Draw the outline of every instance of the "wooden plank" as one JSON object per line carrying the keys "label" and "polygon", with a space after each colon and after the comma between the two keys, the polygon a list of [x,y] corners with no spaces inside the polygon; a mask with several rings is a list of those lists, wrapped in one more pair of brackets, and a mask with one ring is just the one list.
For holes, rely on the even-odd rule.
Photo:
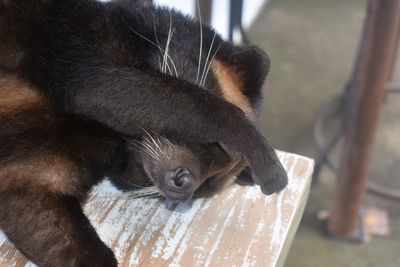
{"label": "wooden plank", "polygon": [[[113,188],[107,181],[94,189],[88,202],[85,207],[85,212],[90,218],[103,241],[113,249],[121,266],[168,266],[172,267],[183,266],[282,266],[301,217],[308,195],[313,167],[313,160],[304,157],[282,152],[278,154],[289,174],[289,186],[280,193],[272,196],[264,196],[258,187],[242,187],[234,184],[212,198],[193,200],[185,203],[177,204],[164,200],[151,198],[133,199]],[[0,232],[0,266],[33,266],[7,240]]]}

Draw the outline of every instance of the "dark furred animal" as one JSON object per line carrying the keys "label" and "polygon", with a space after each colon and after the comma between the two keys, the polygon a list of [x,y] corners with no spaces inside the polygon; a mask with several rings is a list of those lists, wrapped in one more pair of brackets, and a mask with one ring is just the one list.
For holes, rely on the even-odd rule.
{"label": "dark furred animal", "polygon": [[105,3],[88,0],[0,0],[0,227],[20,251],[40,266],[117,266],[112,252],[100,239],[82,211],[81,206],[89,190],[106,176],[122,189],[129,190],[153,184],[166,198],[182,202],[196,193],[206,193],[223,185],[239,174],[243,178],[252,177],[264,193],[269,194],[279,191],[287,185],[287,176],[274,151],[255,127],[260,107],[261,87],[269,68],[269,62],[265,54],[255,47],[238,47],[224,41],[212,30],[174,11],[124,0]]}

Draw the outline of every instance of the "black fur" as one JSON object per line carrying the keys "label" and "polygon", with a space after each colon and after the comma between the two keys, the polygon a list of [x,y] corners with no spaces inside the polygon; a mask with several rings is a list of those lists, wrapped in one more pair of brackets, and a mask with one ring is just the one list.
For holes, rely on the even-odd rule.
{"label": "black fur", "polygon": [[[202,85],[198,80],[207,69],[202,67],[198,74],[200,27],[198,23],[174,11],[149,5],[141,5],[125,0],[103,3],[90,0],[16,0],[10,1],[0,0],[0,71],[4,76],[11,75],[28,84],[49,102],[44,109],[36,107],[33,111],[19,111],[9,117],[0,113],[0,119],[9,123],[0,132],[0,158],[2,162],[29,165],[30,156],[41,150],[43,159],[53,154],[67,159],[65,165],[80,166],[81,170],[87,170],[78,180],[76,188],[66,194],[61,191],[42,193],[40,185],[35,189],[29,189],[26,185],[0,188],[0,226],[19,249],[40,265],[51,266],[49,258],[74,266],[114,266],[116,262],[111,252],[97,236],[80,209],[79,200],[83,199],[88,190],[106,174],[123,177],[127,169],[140,170],[140,166],[126,149],[125,138],[136,140],[146,135],[143,130],[154,132],[179,144],[201,144],[220,143],[244,156],[252,171],[254,182],[259,185],[264,193],[269,194],[279,191],[287,185],[287,176],[273,149],[241,109],[223,98],[218,92],[217,78],[210,72]],[[253,47],[237,47],[225,42],[208,27],[203,26],[201,66],[206,66],[214,54],[215,59],[231,67],[242,78],[244,95],[248,98],[254,110],[260,109],[261,86],[269,69],[269,60],[263,52]],[[31,218],[22,216],[25,202],[31,203],[31,208],[38,216],[37,224],[29,228],[33,235],[42,233],[43,239],[25,240],[21,231]],[[40,228],[40,217],[53,218],[48,224],[57,224],[59,220],[64,219],[62,224],[69,229],[65,238],[73,240],[72,245],[67,247],[57,232],[41,233],[55,228]],[[169,48],[169,67],[163,67],[159,45],[165,50],[170,32],[173,32]],[[49,251],[38,251],[36,247],[48,243]],[[80,249],[88,252],[83,255],[74,255]],[[15,133],[21,142],[16,144]],[[9,198],[16,199],[15,203],[10,203]],[[0,174],[7,178],[9,174]]]}

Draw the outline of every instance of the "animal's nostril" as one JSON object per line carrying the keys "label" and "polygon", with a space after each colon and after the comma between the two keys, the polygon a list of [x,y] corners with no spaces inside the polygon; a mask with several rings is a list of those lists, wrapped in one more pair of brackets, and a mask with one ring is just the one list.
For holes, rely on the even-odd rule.
{"label": "animal's nostril", "polygon": [[176,169],[178,170],[167,172],[165,176],[168,187],[177,189],[182,190],[187,190],[191,189],[192,183],[192,177],[190,173],[187,169],[181,168]]}
{"label": "animal's nostril", "polygon": [[177,187],[181,187],[185,185],[186,184],[190,183],[190,178],[189,173],[188,173],[184,171],[179,171],[176,175],[174,181],[174,182]]}

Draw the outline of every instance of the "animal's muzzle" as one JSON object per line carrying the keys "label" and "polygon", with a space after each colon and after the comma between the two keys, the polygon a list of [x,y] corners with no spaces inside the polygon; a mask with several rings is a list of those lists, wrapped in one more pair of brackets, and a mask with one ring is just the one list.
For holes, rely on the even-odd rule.
{"label": "animal's muzzle", "polygon": [[194,189],[194,180],[193,176],[188,169],[184,168],[178,168],[178,169],[166,172],[162,180],[162,189],[168,199],[173,200],[180,201],[184,201],[188,199],[193,195]]}

